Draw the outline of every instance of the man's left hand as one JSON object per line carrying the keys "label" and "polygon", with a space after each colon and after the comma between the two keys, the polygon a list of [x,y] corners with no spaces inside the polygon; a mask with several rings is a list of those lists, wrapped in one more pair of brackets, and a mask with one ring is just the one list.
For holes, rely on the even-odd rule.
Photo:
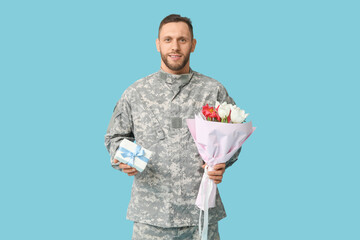
{"label": "man's left hand", "polygon": [[[220,163],[222,164],[218,164],[213,167],[213,171],[208,171],[208,173],[209,179],[215,180],[214,181],[214,183],[217,184],[221,183],[223,178],[223,173],[224,175],[226,164],[224,163]],[[205,168],[206,164],[205,164],[201,167]]]}

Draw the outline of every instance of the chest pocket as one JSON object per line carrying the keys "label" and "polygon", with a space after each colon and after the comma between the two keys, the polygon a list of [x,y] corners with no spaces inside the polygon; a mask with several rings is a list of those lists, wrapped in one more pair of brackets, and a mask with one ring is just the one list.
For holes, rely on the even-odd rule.
{"label": "chest pocket", "polygon": [[145,148],[149,148],[153,145],[164,139],[165,139],[165,133],[159,121],[155,115],[147,105],[143,98],[141,94],[138,93],[137,96],[136,103],[134,107],[133,112],[137,115],[132,117],[135,124],[134,128],[136,141]]}

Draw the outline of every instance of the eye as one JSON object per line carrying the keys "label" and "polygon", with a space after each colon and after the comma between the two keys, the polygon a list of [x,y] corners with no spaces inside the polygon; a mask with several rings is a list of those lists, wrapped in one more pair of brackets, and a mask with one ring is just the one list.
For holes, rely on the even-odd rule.
{"label": "eye", "polygon": [[170,42],[170,38],[165,38],[164,41],[166,42]]}
{"label": "eye", "polygon": [[186,41],[186,39],[180,39],[180,42],[185,43]]}

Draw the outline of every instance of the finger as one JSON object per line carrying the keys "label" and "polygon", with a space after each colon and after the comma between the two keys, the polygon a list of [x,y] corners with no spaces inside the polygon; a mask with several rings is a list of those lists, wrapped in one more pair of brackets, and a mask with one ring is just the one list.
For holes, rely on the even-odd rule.
{"label": "finger", "polygon": [[139,171],[134,171],[136,172],[128,173],[128,176],[133,176],[137,174],[138,172]]}
{"label": "finger", "polygon": [[208,174],[210,176],[222,176],[224,172],[225,171],[220,171],[222,170],[218,171],[209,171]]}
{"label": "finger", "polygon": [[120,162],[116,159],[114,159],[114,163],[117,163]]}
{"label": "finger", "polygon": [[127,169],[123,169],[123,172],[128,173],[132,173],[138,170],[135,169],[137,168],[131,168]]}
{"label": "finger", "polygon": [[202,168],[205,168],[206,166],[206,164],[204,164],[203,163]]}
{"label": "finger", "polygon": [[123,163],[120,162],[119,165],[120,168],[125,168],[127,165]]}
{"label": "finger", "polygon": [[131,171],[128,172],[128,174],[136,174],[138,172],[136,168],[132,168]]}
{"label": "finger", "polygon": [[225,163],[220,163],[222,164],[218,164],[213,167],[214,171],[215,170],[225,169],[226,165]]}
{"label": "finger", "polygon": [[124,174],[125,173],[129,173],[133,171],[130,169],[123,169]]}
{"label": "finger", "polygon": [[134,168],[128,168],[121,170],[125,173],[130,173],[136,171],[136,169]]}
{"label": "finger", "polygon": [[125,169],[131,169],[132,167],[126,164],[122,163],[120,163],[119,166],[120,168]]}
{"label": "finger", "polygon": [[217,184],[221,183],[223,181],[219,180],[215,180],[214,183]]}
{"label": "finger", "polygon": [[216,180],[222,180],[223,176],[209,176],[209,180],[210,179],[215,181]]}

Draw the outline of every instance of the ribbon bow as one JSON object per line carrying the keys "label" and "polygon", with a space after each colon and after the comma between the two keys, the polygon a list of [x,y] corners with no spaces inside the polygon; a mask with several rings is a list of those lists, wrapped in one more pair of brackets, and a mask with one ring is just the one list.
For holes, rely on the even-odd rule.
{"label": "ribbon bow", "polygon": [[134,166],[134,162],[135,158],[136,157],[144,161],[144,162],[148,162],[148,159],[143,155],[145,155],[145,151],[138,145],[136,147],[135,153],[132,152],[124,148],[120,147],[120,149],[118,149],[122,152],[121,154],[124,159],[127,158],[129,158],[128,162],[125,164],[127,164],[132,167]]}

